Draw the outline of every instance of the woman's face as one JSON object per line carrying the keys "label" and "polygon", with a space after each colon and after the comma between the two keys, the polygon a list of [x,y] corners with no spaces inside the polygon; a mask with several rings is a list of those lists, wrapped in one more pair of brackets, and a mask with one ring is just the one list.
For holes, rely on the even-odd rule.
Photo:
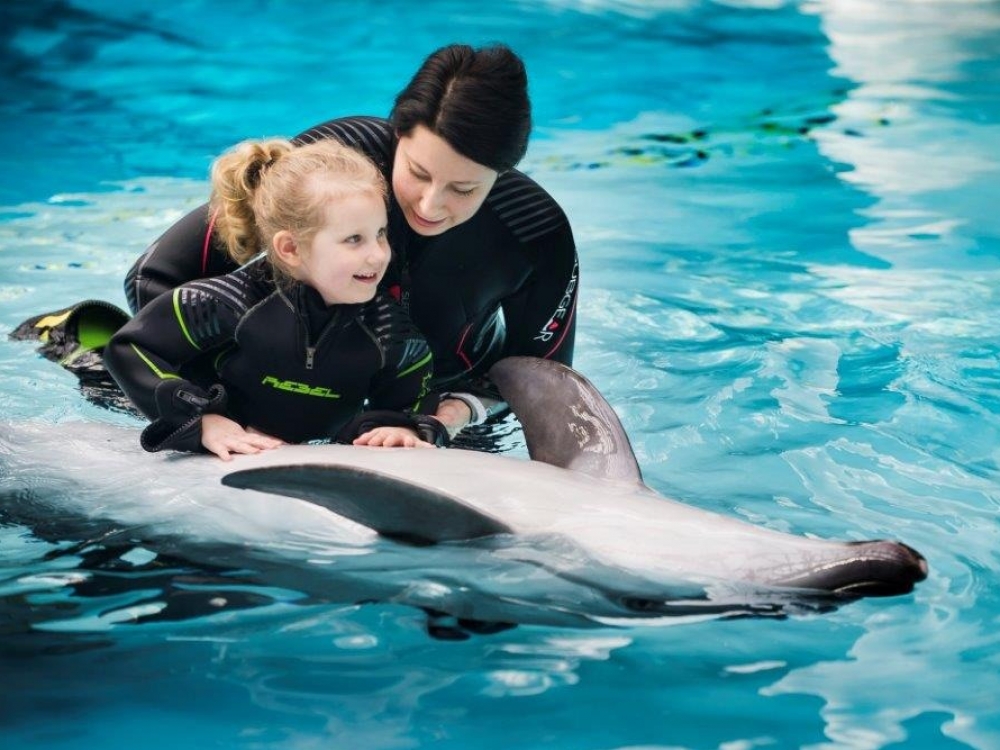
{"label": "woman's face", "polygon": [[497,172],[457,153],[445,140],[419,124],[409,134],[400,137],[397,145],[392,176],[392,186],[395,197],[410,227],[418,234],[425,236],[436,236],[468,220],[479,210],[498,177]]}

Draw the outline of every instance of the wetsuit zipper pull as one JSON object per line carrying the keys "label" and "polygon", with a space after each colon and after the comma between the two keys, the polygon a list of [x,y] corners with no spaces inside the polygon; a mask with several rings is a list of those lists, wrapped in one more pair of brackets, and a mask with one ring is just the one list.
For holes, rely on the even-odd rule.
{"label": "wetsuit zipper pull", "polygon": [[314,365],[315,352],[316,348],[312,346],[306,346],[306,358],[305,365],[307,370],[312,370]]}

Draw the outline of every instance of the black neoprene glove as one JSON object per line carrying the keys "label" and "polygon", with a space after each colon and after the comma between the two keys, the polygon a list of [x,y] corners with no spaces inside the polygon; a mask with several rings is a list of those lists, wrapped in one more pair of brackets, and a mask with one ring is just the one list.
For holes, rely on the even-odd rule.
{"label": "black neoprene glove", "polygon": [[223,413],[226,403],[226,393],[221,385],[215,384],[207,391],[187,381],[180,379],[169,379],[159,383],[154,394],[155,402],[159,416],[142,431],[140,442],[145,451],[154,452],[166,449],[194,452],[204,451],[201,441],[201,417],[207,413]]}

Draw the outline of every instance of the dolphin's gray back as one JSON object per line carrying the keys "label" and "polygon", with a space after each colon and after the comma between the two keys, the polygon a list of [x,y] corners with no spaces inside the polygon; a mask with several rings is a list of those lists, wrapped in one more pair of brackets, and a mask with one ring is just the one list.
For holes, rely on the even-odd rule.
{"label": "dolphin's gray back", "polygon": [[642,483],[642,476],[631,445],[617,415],[601,394],[585,377],[568,367],[552,361],[526,357],[511,357],[502,360],[491,368],[489,375],[521,423],[530,457],[534,460],[597,477]]}

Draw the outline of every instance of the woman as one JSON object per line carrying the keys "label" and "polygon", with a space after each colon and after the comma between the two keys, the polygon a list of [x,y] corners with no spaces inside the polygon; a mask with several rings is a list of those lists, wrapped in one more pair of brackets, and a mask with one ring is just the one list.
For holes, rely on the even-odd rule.
{"label": "woman", "polygon": [[361,153],[328,139],[299,147],[286,140],[246,141],[214,162],[212,173],[212,205],[218,235],[233,256],[257,255],[230,274],[185,283],[151,301],[116,333],[103,351],[106,368],[137,407],[153,422],[143,431],[142,446],[148,450],[207,450],[228,461],[232,453],[254,453],[288,442],[328,438],[375,446],[431,447],[421,437],[423,427],[441,430],[434,420],[402,412],[418,412],[432,373],[429,347],[399,305],[376,291],[391,258],[387,240],[386,184],[379,170]]}
{"label": "woman", "polygon": [[[431,386],[441,399],[436,415],[452,433],[471,423],[481,422],[505,407],[484,373],[503,356],[530,355],[572,363],[578,272],[575,244],[567,218],[556,202],[530,178],[514,169],[526,151],[531,122],[526,73],[521,59],[505,45],[478,49],[453,44],[431,54],[396,100],[390,118],[352,117],[332,120],[307,130],[294,139],[299,145],[332,139],[363,152],[377,164],[391,186],[388,238],[395,255],[382,286],[401,303],[432,346],[435,375]],[[126,296],[133,313],[182,282],[231,272],[244,258],[232,258],[221,252],[211,208],[203,205],[169,228],[138,260],[125,278]]]}

